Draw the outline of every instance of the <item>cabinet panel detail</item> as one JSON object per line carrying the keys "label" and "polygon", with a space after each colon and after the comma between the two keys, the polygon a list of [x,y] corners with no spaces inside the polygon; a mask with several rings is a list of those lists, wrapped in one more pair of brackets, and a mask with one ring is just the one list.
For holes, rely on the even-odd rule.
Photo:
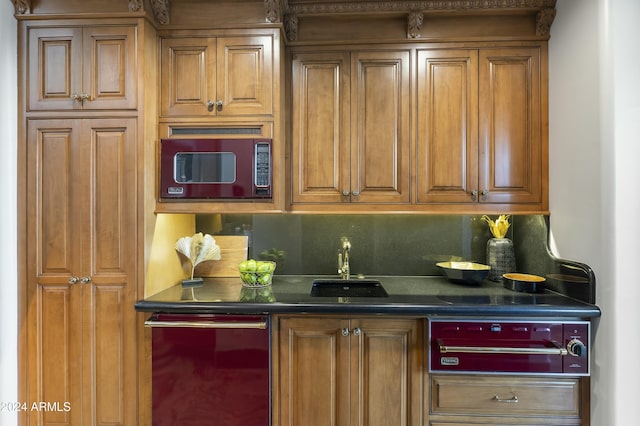
{"label": "cabinet panel detail", "polygon": [[474,202],[472,192],[478,190],[477,85],[478,56],[476,51],[461,50],[449,51],[418,51],[418,182],[418,202]]}
{"label": "cabinet panel detail", "polygon": [[292,197],[294,202],[341,202],[343,188],[349,188],[349,138],[348,131],[350,86],[349,77],[350,73],[348,55],[337,53],[335,54],[303,54],[295,56],[293,62],[293,82],[295,95],[293,101],[293,137],[295,141],[292,148],[293,171],[292,176]]}
{"label": "cabinet panel detail", "polygon": [[89,385],[96,396],[95,416],[97,424],[125,424],[126,394],[125,389],[132,384],[131,379],[127,380],[127,356],[125,352],[128,348],[123,335],[130,334],[128,330],[121,331],[122,324],[126,324],[128,329],[133,327],[133,318],[127,318],[126,311],[126,297],[124,297],[125,285],[116,283],[108,286],[96,285],[92,289],[89,300],[95,307],[91,321],[95,326],[90,339],[92,346],[91,350],[96,352],[93,368],[95,375]]}
{"label": "cabinet panel detail", "polygon": [[162,41],[162,73],[161,77],[162,81],[161,89],[162,95],[162,115],[181,114],[185,115],[203,113],[206,109],[210,91],[215,92],[216,70],[215,64],[216,50],[216,45],[206,38],[199,39],[171,39]]}
{"label": "cabinet panel detail", "polygon": [[[39,373],[37,394],[32,390],[30,395],[33,401],[53,401],[68,402],[77,400],[81,394],[81,346],[78,341],[79,325],[82,319],[72,307],[79,302],[77,298],[79,293],[69,285],[61,286],[39,285],[37,289],[38,305],[37,322],[38,326],[37,343],[38,350],[35,367]],[[44,410],[38,413],[41,424],[79,424],[80,409],[74,413],[73,410],[64,411],[61,406],[61,410]]]}
{"label": "cabinet panel detail", "polygon": [[351,192],[358,202],[409,202],[409,109],[409,52],[358,52],[352,54],[352,69],[354,80],[352,87],[351,104],[352,117],[351,148]]}
{"label": "cabinet panel detail", "polygon": [[134,155],[135,151],[131,135],[127,133],[127,128],[110,128],[102,129],[98,127],[92,129],[90,139],[93,145],[92,150],[95,156],[92,182],[95,186],[92,192],[94,195],[91,207],[95,217],[93,224],[94,229],[93,250],[95,254],[96,261],[94,273],[117,273],[126,270],[125,261],[134,254],[127,250],[127,241],[131,220],[136,218],[127,207],[132,205],[130,186],[134,175],[131,164],[127,159]]}
{"label": "cabinet panel detail", "polygon": [[94,109],[105,109],[112,108],[128,109],[136,107],[136,84],[135,79],[137,66],[135,58],[134,43],[136,36],[136,29],[132,27],[113,27],[115,28],[85,29],[84,46],[84,59],[90,63],[84,66],[84,93],[90,94],[89,100],[82,105]]}
{"label": "cabinet panel detail", "polygon": [[339,332],[348,325],[339,320],[328,320],[323,328],[312,328],[314,321],[296,320],[282,320],[279,346],[286,349],[280,352],[281,380],[291,392],[280,396],[282,405],[281,424],[290,426],[327,424],[340,425],[348,423],[348,401],[343,397],[349,389],[348,341]]}
{"label": "cabinet panel detail", "polygon": [[44,128],[32,133],[34,142],[29,148],[35,150],[34,155],[42,166],[35,178],[34,186],[37,190],[38,204],[41,208],[37,210],[38,220],[41,225],[39,230],[41,239],[50,243],[39,246],[40,252],[38,256],[38,274],[40,278],[44,278],[48,275],[69,275],[74,268],[78,253],[76,248],[72,245],[74,217],[72,206],[74,199],[72,188],[72,170],[75,163],[73,145],[73,130],[69,128],[58,128],[50,129]]}
{"label": "cabinet panel detail", "polygon": [[403,324],[394,324],[386,330],[384,325],[369,324],[357,322],[352,326],[362,328],[362,338],[358,341],[356,349],[351,352],[355,363],[359,368],[353,371],[358,374],[353,379],[352,383],[358,383],[358,389],[352,389],[357,395],[355,405],[363,417],[363,424],[375,424],[378,419],[394,419],[394,425],[401,426],[411,425],[411,393],[412,371],[416,366],[411,364],[412,357],[411,350],[415,338],[413,329],[409,327],[404,329]]}
{"label": "cabinet panel detail", "polygon": [[487,201],[508,203],[541,202],[542,166],[540,72],[539,68],[540,64],[538,49],[515,49],[480,50],[480,116],[479,120],[481,144],[481,162],[488,173],[482,177],[481,186],[488,191]]}
{"label": "cabinet panel detail", "polygon": [[81,49],[81,28],[36,28],[29,31],[29,108],[34,109],[65,109],[70,107],[72,91],[80,87],[82,83],[80,70],[82,66]]}
{"label": "cabinet panel detail", "polygon": [[273,90],[273,65],[271,59],[273,55],[272,37],[266,36],[262,37],[253,37],[223,38],[218,40],[218,94],[217,98],[223,101],[220,111],[227,115],[272,114]]}

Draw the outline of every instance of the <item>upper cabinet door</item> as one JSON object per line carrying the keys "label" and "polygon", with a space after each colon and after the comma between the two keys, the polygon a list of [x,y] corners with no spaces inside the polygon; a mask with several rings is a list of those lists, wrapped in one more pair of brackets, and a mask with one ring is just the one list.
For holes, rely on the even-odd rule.
{"label": "upper cabinet door", "polygon": [[273,110],[273,38],[269,36],[248,36],[223,38],[197,37],[166,39],[162,40],[161,76],[161,95],[162,101],[161,112],[162,116],[226,116],[271,114]]}
{"label": "upper cabinet door", "polygon": [[469,203],[477,201],[478,185],[478,139],[477,110],[478,88],[477,80],[478,66],[478,50],[461,50],[423,50],[418,52],[417,111],[418,116],[417,153],[417,199],[419,203]]}
{"label": "upper cabinet door", "polygon": [[410,55],[408,51],[372,51],[352,53],[351,118],[351,200],[356,202],[371,203],[408,203],[410,199],[410,172],[409,168],[410,150]]}
{"label": "upper cabinet door", "polygon": [[137,104],[135,47],[136,43],[136,29],[132,26],[101,26],[99,27],[62,27],[58,28],[34,27],[29,29],[28,44],[28,73],[29,77],[28,90],[28,110],[84,110],[135,109]]}
{"label": "upper cabinet door", "polygon": [[88,99],[80,102],[84,109],[135,109],[137,104],[137,96],[136,83],[137,67],[135,47],[136,43],[136,28],[131,26],[115,26],[111,27],[86,27],[83,32],[83,57],[84,61],[83,72],[83,94],[88,95]]}
{"label": "upper cabinet door", "polygon": [[81,103],[73,100],[72,95],[83,92],[82,75],[82,28],[78,27],[68,28],[29,28],[28,45],[29,52],[27,70],[28,68],[28,103],[27,110],[55,110],[76,109],[81,107]]}
{"label": "upper cabinet door", "polygon": [[298,53],[294,55],[292,66],[292,106],[292,203],[339,203],[347,200],[350,192],[349,106],[350,84],[349,54],[342,52],[330,52],[326,53]]}
{"label": "upper cabinet door", "polygon": [[161,97],[162,101],[161,110],[161,115],[206,115],[212,113],[216,96],[216,44],[215,39],[202,37],[196,38],[162,39],[161,66]]}
{"label": "upper cabinet door", "polygon": [[258,115],[271,114],[273,110],[273,38],[269,36],[249,36],[245,37],[228,37],[218,39],[217,60],[218,69],[217,78],[217,90],[216,109],[219,115]]}
{"label": "upper cabinet door", "polygon": [[541,92],[541,55],[539,47],[528,48],[501,48],[480,50],[479,89],[480,187],[480,201],[492,203],[543,203],[542,184],[546,168],[543,164],[543,134],[541,118],[543,107]]}

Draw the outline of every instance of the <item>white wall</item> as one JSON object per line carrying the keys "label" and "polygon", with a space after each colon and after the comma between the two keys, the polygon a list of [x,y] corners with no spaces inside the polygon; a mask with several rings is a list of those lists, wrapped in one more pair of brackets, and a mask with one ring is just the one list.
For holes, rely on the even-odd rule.
{"label": "white wall", "polygon": [[640,37],[640,3],[636,0],[557,0],[557,15],[551,30],[550,51],[550,191],[551,226],[556,254],[561,257],[583,261],[593,267],[597,278],[597,302],[604,314],[597,325],[594,356],[592,360],[592,426],[633,425],[640,413],[637,396],[640,392],[640,368],[636,358],[640,350],[637,304],[640,299],[640,286],[637,282],[637,265],[640,255],[640,61],[636,44]]}
{"label": "white wall", "polygon": [[[2,134],[0,141],[0,180],[3,188],[0,206],[0,268],[2,275],[0,282],[0,403],[18,401],[17,388],[17,259],[15,254],[17,245],[16,228],[16,195],[17,191],[16,164],[17,138],[17,48],[17,25],[13,15],[13,4],[8,1],[0,1],[0,84],[0,127]],[[0,411],[0,425],[17,425],[17,415],[4,411]]]}

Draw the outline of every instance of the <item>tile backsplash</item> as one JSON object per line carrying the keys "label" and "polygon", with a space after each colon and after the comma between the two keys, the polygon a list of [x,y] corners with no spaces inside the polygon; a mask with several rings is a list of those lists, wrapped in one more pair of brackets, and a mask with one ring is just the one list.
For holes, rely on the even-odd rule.
{"label": "tile backsplash", "polygon": [[[471,260],[484,263],[487,239],[492,238],[487,225],[480,216],[470,215],[276,215],[267,214],[242,215],[196,215],[196,230],[216,235],[249,235],[249,256],[257,259],[274,256],[278,258],[277,274],[286,275],[308,274],[317,275],[337,275],[337,259],[341,237],[347,237],[351,243],[351,274],[408,276],[421,275],[440,275],[436,262],[453,259]],[[544,224],[544,220],[526,221],[514,216],[507,238],[513,238],[520,221],[530,227],[538,223]],[[546,242],[546,228],[535,230],[542,233],[540,237]]]}

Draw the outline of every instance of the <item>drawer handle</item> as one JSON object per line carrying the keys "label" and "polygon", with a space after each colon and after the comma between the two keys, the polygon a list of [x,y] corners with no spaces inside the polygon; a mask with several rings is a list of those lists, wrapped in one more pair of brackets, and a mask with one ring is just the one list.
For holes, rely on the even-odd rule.
{"label": "drawer handle", "polygon": [[487,347],[465,346],[447,346],[442,341],[438,341],[439,349],[441,353],[470,353],[493,354],[522,354],[533,355],[537,354],[560,355],[564,356],[568,354],[568,350],[562,347],[556,342],[550,342],[555,347],[549,348],[544,348],[508,347]]}
{"label": "drawer handle", "polygon": [[206,328],[229,329],[267,329],[267,322],[227,322],[205,321],[162,321],[148,320],[143,324],[147,327],[154,328]]}
{"label": "drawer handle", "polygon": [[502,403],[518,403],[519,401],[517,396],[515,396],[515,395],[510,398],[501,398],[500,396],[496,395],[493,398],[494,401]]}

